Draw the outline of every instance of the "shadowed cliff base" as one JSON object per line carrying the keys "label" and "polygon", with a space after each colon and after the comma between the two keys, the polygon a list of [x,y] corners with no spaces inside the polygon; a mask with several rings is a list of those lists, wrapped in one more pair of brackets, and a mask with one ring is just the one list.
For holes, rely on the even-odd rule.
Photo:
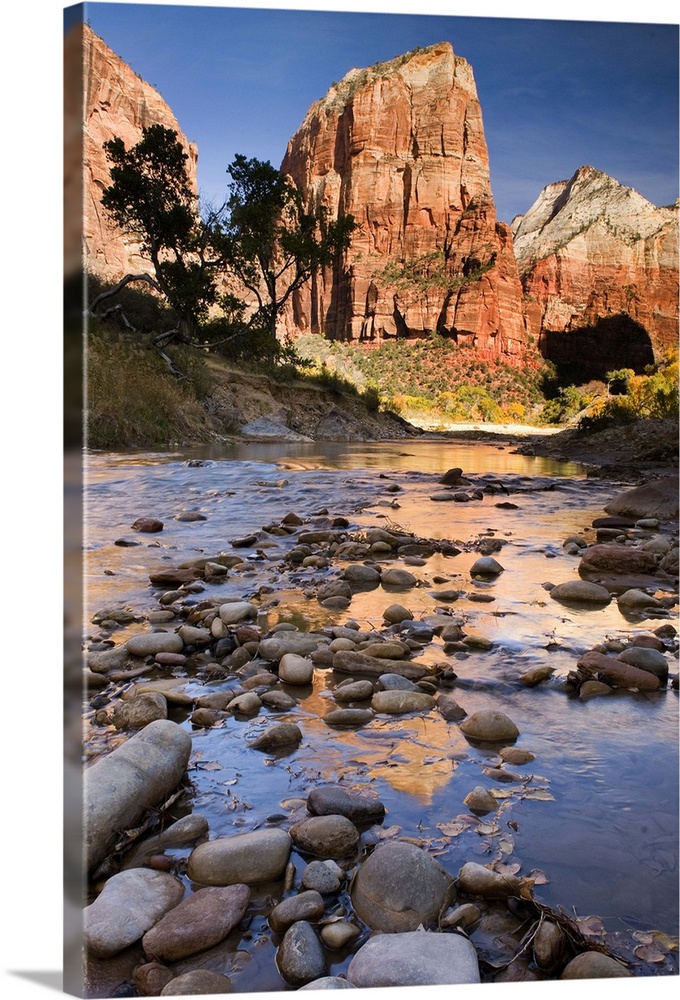
{"label": "shadowed cliff base", "polygon": [[606,380],[606,373],[617,368],[631,368],[637,374],[643,373],[646,367],[654,364],[654,353],[649,335],[643,326],[624,313],[601,319],[591,325],[567,332],[557,331],[544,331],[540,337],[539,345],[542,355],[555,366],[557,385],[581,384],[591,380]]}

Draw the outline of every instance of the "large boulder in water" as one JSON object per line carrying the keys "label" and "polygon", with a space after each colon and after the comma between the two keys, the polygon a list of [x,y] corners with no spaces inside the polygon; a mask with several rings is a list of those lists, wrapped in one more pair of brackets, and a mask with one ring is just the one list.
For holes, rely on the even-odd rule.
{"label": "large boulder in water", "polygon": [[357,988],[373,988],[397,986],[446,985],[481,982],[476,950],[471,941],[462,935],[425,932],[417,932],[374,935],[362,946],[352,959],[347,972],[349,982]]}
{"label": "large boulder in water", "polygon": [[177,724],[168,720],[158,720],[151,723],[108,755],[98,760],[85,770],[83,778],[83,835],[86,866],[89,870],[101,861],[111,849],[122,832],[137,825],[144,814],[164,801],[177,785],[186,770],[192,746],[190,735]]}
{"label": "large boulder in water", "polygon": [[428,926],[435,924],[443,905],[450,901],[454,880],[438,862],[417,846],[402,842],[381,844],[361,866],[355,878],[352,890],[352,903],[358,916],[374,930],[390,933],[413,931],[421,924]]}
{"label": "large boulder in water", "polygon": [[662,520],[669,520],[677,518],[679,510],[679,487],[680,481],[678,476],[670,476],[649,482],[620,494],[604,507],[608,513],[614,515],[626,515],[638,518],[646,518],[653,517]]}

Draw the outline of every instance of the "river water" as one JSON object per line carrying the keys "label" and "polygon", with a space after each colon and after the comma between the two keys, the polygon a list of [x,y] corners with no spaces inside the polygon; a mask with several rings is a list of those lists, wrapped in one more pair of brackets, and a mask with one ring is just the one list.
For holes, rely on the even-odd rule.
{"label": "river water", "polygon": [[[336,679],[329,670],[316,670],[314,685],[296,693],[300,702],[293,713],[277,713],[276,721],[297,721],[305,738],[293,752],[264,756],[245,747],[267,724],[263,715],[244,722],[229,718],[222,728],[194,731],[191,808],[208,816],[212,837],[247,831],[278,820],[316,785],[341,780],[346,788],[375,792],[388,808],[383,830],[424,844],[453,875],[467,859],[484,864],[499,857],[525,874],[540,869],[536,898],[575,917],[599,916],[608,931],[656,929],[674,936],[678,926],[678,692],[639,694],[622,691],[585,702],[566,694],[562,683],[580,654],[605,639],[651,631],[668,619],[626,620],[615,605],[582,611],[552,601],[543,585],[577,578],[578,557],[566,555],[562,540],[575,533],[594,540],[591,524],[622,486],[587,477],[582,467],[514,454],[511,445],[422,440],[371,444],[240,444],[166,453],[93,454],[88,457],[85,496],[85,591],[89,617],[102,607],[124,604],[143,612],[158,609],[158,591],[149,585],[149,571],[197,555],[231,551],[230,540],[260,529],[293,511],[312,524],[321,511],[350,520],[350,530],[395,525],[424,537],[454,541],[463,550],[457,556],[434,555],[413,571],[423,583],[415,589],[394,595],[378,588],[355,595],[348,611],[329,611],[303,593],[320,571],[279,572],[277,560],[293,542],[271,535],[271,548],[238,550],[248,563],[198,596],[251,597],[263,608],[258,624],[266,628],[287,620],[309,630],[354,619],[363,627],[380,627],[384,607],[399,600],[421,618],[445,606],[431,594],[443,586],[464,591],[450,609],[465,621],[465,630],[492,640],[491,650],[454,654],[450,661],[458,677],[452,693],[469,714],[485,707],[506,712],[521,730],[516,746],[532,750],[536,760],[521,769],[523,781],[504,785],[499,828],[485,837],[459,820],[468,813],[462,800],[475,785],[499,788],[481,769],[496,760],[493,749],[477,749],[434,711],[424,716],[383,717],[358,730],[331,730],[323,721]],[[432,502],[440,475],[456,465],[478,486],[501,482],[506,491],[466,503]],[[505,543],[496,555],[505,571],[492,582],[473,582],[468,571],[478,554],[470,543],[491,536]],[[277,974],[256,971],[273,963],[251,963],[238,982],[238,990],[286,989]],[[553,678],[535,688],[525,688],[516,678],[530,666],[553,665]],[[162,519],[163,532],[137,536],[129,527],[141,515]],[[99,732],[86,705],[86,732],[95,750],[113,735]],[[423,662],[443,661],[440,639],[423,652]],[[207,520],[187,522],[174,519],[186,511],[200,511]],[[138,623],[114,634],[117,643],[145,626]],[[250,950],[267,945],[255,922]],[[191,731],[186,712],[175,709],[171,717]],[[115,546],[121,536],[143,541],[140,547]],[[348,958],[341,954],[331,973],[342,971]],[[486,604],[470,599],[481,595],[495,598]]]}

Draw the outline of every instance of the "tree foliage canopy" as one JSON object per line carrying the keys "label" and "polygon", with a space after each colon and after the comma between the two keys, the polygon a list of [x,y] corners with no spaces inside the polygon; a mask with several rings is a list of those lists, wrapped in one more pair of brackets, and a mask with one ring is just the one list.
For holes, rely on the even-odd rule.
{"label": "tree foliage canopy", "polygon": [[222,207],[201,213],[187,173],[187,156],[175,132],[158,124],[143,129],[142,139],[128,150],[119,137],[103,144],[110,163],[111,184],[103,192],[102,203],[120,229],[140,240],[141,250],[153,265],[156,285],[179,316],[181,339],[194,340],[213,306],[221,308],[221,331],[229,337],[256,330],[266,331],[275,341],[278,319],[289,297],[320,269],[333,265],[347,248],[356,225],[351,215],[332,222],[323,206],[314,211],[306,210],[300,191],[268,162],[237,155],[227,171],[231,179],[228,196]]}

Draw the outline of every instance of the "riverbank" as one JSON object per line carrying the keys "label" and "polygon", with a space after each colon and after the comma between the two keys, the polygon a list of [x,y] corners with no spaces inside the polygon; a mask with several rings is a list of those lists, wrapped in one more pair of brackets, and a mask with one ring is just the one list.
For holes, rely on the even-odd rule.
{"label": "riverbank", "polygon": [[[406,447],[370,447],[324,460],[320,445],[272,444],[277,460],[262,465],[255,450],[240,461],[156,455],[94,459],[89,497],[88,595],[96,602],[88,628],[88,697],[84,705],[88,769],[97,769],[144,734],[154,746],[161,721],[170,733],[145,786],[161,789],[150,813],[115,819],[111,800],[94,811],[98,817],[87,934],[89,995],[107,996],[127,982],[148,994],[198,992],[198,978],[233,992],[294,989],[328,975],[355,986],[433,984],[440,969],[446,983],[675,975],[672,858],[678,822],[671,806],[677,721],[677,519],[649,495],[616,523],[597,524],[620,489],[603,480],[547,473],[548,460],[517,457],[510,443],[488,447],[418,439]],[[150,925],[135,941],[119,934],[135,912],[136,926]],[[375,953],[379,940],[398,942],[398,980],[393,954]],[[417,923],[402,927],[405,890]],[[439,480],[460,453],[465,471]],[[217,900],[230,919],[213,920]],[[559,593],[564,584],[577,584],[578,595]],[[655,835],[639,832],[651,815]],[[659,865],[651,892],[648,864]]]}

